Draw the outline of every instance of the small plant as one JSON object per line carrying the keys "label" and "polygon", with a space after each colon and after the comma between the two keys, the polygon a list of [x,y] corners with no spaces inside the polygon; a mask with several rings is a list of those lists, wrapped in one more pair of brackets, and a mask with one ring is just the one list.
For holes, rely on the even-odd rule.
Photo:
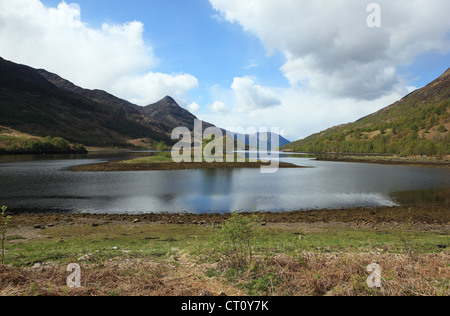
{"label": "small plant", "polygon": [[448,131],[446,127],[442,124],[438,126],[437,131],[439,133],[443,133]]}
{"label": "small plant", "polygon": [[5,214],[8,207],[4,206],[1,208],[0,223],[1,243],[2,253],[2,257],[1,261],[2,267],[4,264],[5,252],[6,234],[7,236],[8,223],[11,218],[12,217]]}
{"label": "small plant", "polygon": [[157,147],[157,151],[162,152],[166,151],[167,149],[168,151],[168,146],[162,141],[158,143],[156,147]]}
{"label": "small plant", "polygon": [[217,247],[220,253],[226,256],[226,259],[228,259],[233,267],[245,267],[251,264],[253,259],[256,241],[258,233],[256,227],[256,223],[258,222],[258,218],[254,216],[250,217],[235,213],[233,213],[230,218],[225,223],[217,236]]}

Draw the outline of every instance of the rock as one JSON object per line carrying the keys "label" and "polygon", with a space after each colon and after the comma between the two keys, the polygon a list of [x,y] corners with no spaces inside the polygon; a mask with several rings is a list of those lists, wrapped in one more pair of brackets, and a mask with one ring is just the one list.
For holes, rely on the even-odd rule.
{"label": "rock", "polygon": [[37,225],[37,224],[32,227],[35,229],[40,229],[43,227],[41,225]]}
{"label": "rock", "polygon": [[79,258],[78,257],[78,261],[89,261],[91,260],[91,256],[92,256],[90,253],[89,255],[85,255]]}

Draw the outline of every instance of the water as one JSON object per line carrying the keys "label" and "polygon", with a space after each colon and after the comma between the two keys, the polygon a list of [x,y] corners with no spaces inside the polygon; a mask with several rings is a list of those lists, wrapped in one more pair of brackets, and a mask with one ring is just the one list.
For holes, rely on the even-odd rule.
{"label": "water", "polygon": [[212,212],[247,211],[257,210],[274,212],[330,208],[328,209],[371,206],[393,206],[399,203],[438,203],[448,206],[450,182],[450,169],[317,161],[308,156],[298,155],[284,155],[280,160],[311,168],[299,169],[280,169],[276,174],[261,174],[259,169],[232,169],[132,172],[86,173],[66,171],[65,168],[76,165],[95,163],[128,157],[139,157],[149,153],[124,153],[82,156],[40,156],[0,157],[0,203],[12,209],[29,210],[62,210],[93,213],[125,213],[134,214],[168,212],[172,213],[179,212],[199,213]]}

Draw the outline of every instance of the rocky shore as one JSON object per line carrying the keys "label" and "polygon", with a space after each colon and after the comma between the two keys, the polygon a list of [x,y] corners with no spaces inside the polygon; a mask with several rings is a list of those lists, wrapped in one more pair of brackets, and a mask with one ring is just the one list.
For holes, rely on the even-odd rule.
{"label": "rocky shore", "polygon": [[[257,214],[261,216],[263,223],[269,224],[318,223],[353,223],[361,225],[404,224],[439,225],[450,225],[450,209],[445,206],[432,206],[428,207],[392,207],[358,208],[347,209],[299,211],[283,213],[243,213],[249,215]],[[96,225],[114,222],[170,224],[187,225],[219,225],[229,218],[229,214],[172,214],[168,213],[132,215],[128,214],[99,214],[58,212],[52,211],[45,212],[41,211],[27,212],[12,212],[11,228],[19,226],[45,228],[48,224],[52,227],[76,223],[86,223]]]}

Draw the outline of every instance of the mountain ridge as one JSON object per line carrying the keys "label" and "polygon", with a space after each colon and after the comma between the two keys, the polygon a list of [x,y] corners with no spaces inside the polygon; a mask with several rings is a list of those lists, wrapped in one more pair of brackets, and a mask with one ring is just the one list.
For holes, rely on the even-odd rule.
{"label": "mountain ridge", "polygon": [[[164,126],[160,127],[156,124],[143,124],[115,108],[105,101],[100,103],[93,97],[99,93],[104,97],[116,100],[118,103],[127,104],[126,102],[99,90],[90,90],[79,88],[68,81],[56,75],[24,65],[17,64],[0,58],[0,125],[13,128],[18,131],[38,136],[62,137],[72,142],[92,146],[122,147],[130,145],[129,140],[142,138],[146,138],[157,142],[162,141],[168,144],[173,143]],[[45,77],[51,77],[53,84]],[[133,110],[133,106],[129,104],[128,109]]]}
{"label": "mountain ridge", "polygon": [[[149,144],[161,141],[169,145],[176,142],[170,138],[174,127],[186,127],[193,132],[195,121],[199,119],[187,110],[181,107],[171,96],[167,96],[157,102],[144,106],[140,106],[119,98],[105,91],[97,89],[91,90],[80,87],[56,74],[43,69],[38,69],[8,61],[0,57],[0,126],[10,127],[21,132],[41,137],[49,136],[56,137],[62,137],[74,143],[81,143],[87,146],[123,147],[128,145],[145,147]],[[204,130],[215,125],[200,120]],[[280,147],[290,142],[279,135],[280,139]],[[250,136],[246,134],[246,144]]]}

